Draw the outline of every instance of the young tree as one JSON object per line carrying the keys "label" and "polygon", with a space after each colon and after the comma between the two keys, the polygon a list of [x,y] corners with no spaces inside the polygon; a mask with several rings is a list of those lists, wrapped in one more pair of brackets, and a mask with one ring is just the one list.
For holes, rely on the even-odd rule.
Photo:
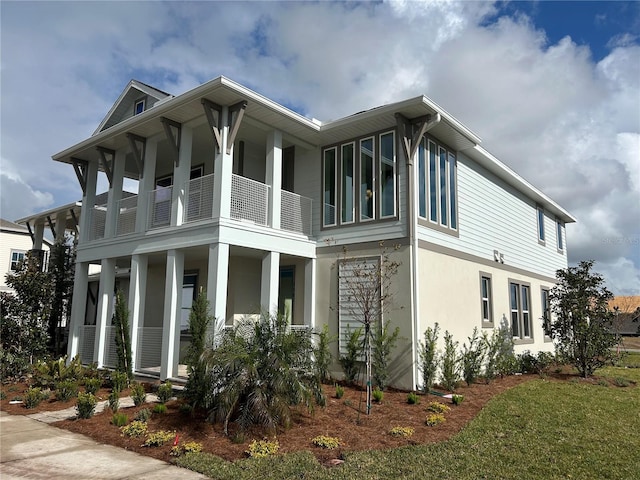
{"label": "young tree", "polygon": [[58,241],[51,247],[49,258],[48,272],[52,287],[51,308],[47,328],[49,339],[49,350],[55,356],[63,354],[66,349],[62,342],[62,334],[61,327],[63,323],[68,324],[71,307],[74,278],[75,252],[72,239],[67,236],[64,240]]}
{"label": "young tree", "polygon": [[186,354],[185,361],[187,365],[188,373],[188,379],[185,388],[185,395],[189,400],[192,407],[200,406],[206,403],[206,398],[210,393],[209,383],[207,377],[207,368],[202,356],[210,342],[208,342],[208,330],[215,318],[210,314],[209,300],[208,302],[205,291],[201,290],[193,303],[189,317],[189,329],[191,336],[191,341]]}
{"label": "young tree", "polygon": [[[391,252],[380,242],[380,254],[376,261],[372,261],[372,257],[360,258],[350,257],[347,250],[343,249],[342,258],[339,259],[340,299],[338,307],[341,313],[362,324],[364,332],[363,345],[365,359],[366,375],[367,413],[369,415],[371,406],[372,360],[372,341],[375,325],[382,325],[384,312],[390,309],[393,297],[392,282],[401,264],[392,258]],[[393,251],[398,250],[396,246]]]}
{"label": "young tree", "polygon": [[619,337],[613,330],[613,312],[608,308],[608,303],[613,297],[612,293],[605,287],[603,277],[599,274],[592,272],[594,261],[581,261],[578,266],[557,271],[558,284],[550,291],[551,305],[555,318],[546,325],[546,334],[552,337],[561,356],[576,367],[580,375],[587,378],[598,368],[613,360],[615,353],[612,349],[619,341]]}
{"label": "young tree", "polygon": [[129,320],[129,312],[124,294],[119,289],[116,294],[116,299],[114,319],[116,348],[118,360],[117,370],[121,372],[126,373],[128,381],[133,380],[132,361],[132,353]]}
{"label": "young tree", "polygon": [[437,343],[439,332],[439,324],[436,322],[433,328],[427,327],[424,333],[424,342],[419,342],[420,347],[418,352],[420,369],[422,376],[422,386],[424,393],[428,394],[433,386],[435,382],[438,365],[438,360]]}

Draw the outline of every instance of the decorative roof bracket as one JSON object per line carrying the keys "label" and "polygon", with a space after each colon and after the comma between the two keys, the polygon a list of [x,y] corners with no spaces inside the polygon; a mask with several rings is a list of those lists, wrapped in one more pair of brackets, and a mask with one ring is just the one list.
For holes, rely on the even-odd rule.
{"label": "decorative roof bracket", "polygon": [[[107,176],[109,183],[109,187],[112,188],[113,178],[113,169],[115,161],[115,151],[104,147],[99,146],[95,148],[100,154],[101,161],[104,171]],[[110,162],[107,157],[108,156],[110,157]]]}
{"label": "decorative roof bracket", "polygon": [[[230,128],[227,140],[227,145],[226,152],[229,156],[230,153],[244,115],[248,102],[244,100],[229,107],[229,117],[228,119]],[[234,120],[233,115],[236,111],[237,113]]]}
{"label": "decorative roof bracket", "polygon": [[139,178],[142,178],[144,174],[144,160],[146,148],[146,138],[136,135],[132,133],[127,133],[126,135],[130,145],[131,150],[133,154],[139,173]]}
{"label": "decorative roof bracket", "polygon": [[27,220],[26,225],[32,242],[35,242],[35,237],[30,223]]}
{"label": "decorative roof bracket", "polygon": [[[401,132],[401,136],[406,157],[408,162],[411,163],[416,153],[421,139],[425,134],[429,130],[441,121],[440,113],[430,114],[410,120],[406,119],[402,114],[396,112],[396,117],[398,122],[398,126],[404,126],[404,132]],[[417,126],[411,138],[408,136],[411,135],[407,132],[409,125],[413,125]]]}
{"label": "decorative roof bracket", "polygon": [[87,178],[87,173],[88,161],[84,160],[72,157],[71,156],[71,160],[77,177],[83,192],[83,195],[86,194]]}
{"label": "decorative roof bracket", "polygon": [[72,207],[70,210],[70,214],[73,221],[73,227],[75,231],[75,232],[77,236],[79,232],[78,229],[79,221]]}
{"label": "decorative roof bracket", "polygon": [[[214,142],[216,143],[217,150],[220,151],[222,142],[220,129],[219,125],[222,114],[222,107],[219,105],[207,99],[203,98],[201,101],[204,111],[206,117],[214,138]],[[217,122],[214,113],[218,113]]]}
{"label": "decorative roof bracket", "polygon": [[165,130],[165,134],[168,140],[174,155],[174,162],[177,167],[179,163],[179,154],[181,142],[181,124],[165,117],[161,117],[161,121]]}
{"label": "decorative roof bracket", "polygon": [[51,219],[50,215],[49,214],[46,218],[53,237],[55,240],[56,238],[56,231],[54,227],[54,225]]}

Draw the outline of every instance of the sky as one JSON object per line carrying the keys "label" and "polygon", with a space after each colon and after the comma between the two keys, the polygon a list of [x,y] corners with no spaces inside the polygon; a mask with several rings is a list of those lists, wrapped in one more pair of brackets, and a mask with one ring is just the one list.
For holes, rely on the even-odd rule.
{"label": "sky", "polygon": [[50,156],[90,136],[132,77],[176,95],[222,74],[308,117],[328,121],[380,105],[425,94],[481,137],[485,148],[573,214],[579,221],[566,227],[569,264],[592,258],[614,294],[640,295],[640,2],[467,2],[415,0],[364,2],[20,2],[0,1],[0,216],[10,221],[82,198],[72,166],[52,161]]}

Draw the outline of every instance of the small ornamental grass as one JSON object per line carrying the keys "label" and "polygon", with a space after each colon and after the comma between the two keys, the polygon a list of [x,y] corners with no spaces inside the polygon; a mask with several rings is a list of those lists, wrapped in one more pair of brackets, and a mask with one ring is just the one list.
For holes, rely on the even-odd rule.
{"label": "small ornamental grass", "polygon": [[335,396],[337,399],[341,399],[343,397],[344,393],[345,392],[343,387],[340,385],[336,384],[335,389]]}
{"label": "small ornamental grass", "polygon": [[380,390],[380,388],[376,386],[376,387],[372,392],[372,396],[374,401],[378,403],[382,402],[384,394],[382,390]]}
{"label": "small ornamental grass", "polygon": [[161,446],[165,444],[171,440],[175,438],[176,432],[174,431],[169,431],[159,430],[161,431],[152,432],[148,434],[144,443],[143,446],[150,447],[154,447]]}
{"label": "small ornamental grass", "polygon": [[412,436],[415,430],[411,427],[406,427],[396,426],[391,429],[389,433],[393,436],[396,437],[403,437],[408,438]]}
{"label": "small ornamental grass", "polygon": [[145,423],[151,418],[152,414],[152,412],[147,408],[141,408],[143,409],[139,410],[135,418],[136,421],[145,422]]}
{"label": "small ornamental grass", "polygon": [[197,442],[189,442],[179,445],[173,446],[170,453],[171,456],[179,456],[184,455],[190,453],[200,453],[202,450],[202,444]]}
{"label": "small ornamental grass", "polygon": [[165,414],[167,411],[167,406],[163,403],[158,404],[154,405],[153,409],[153,413],[156,414]]}
{"label": "small ornamental grass", "polygon": [[425,422],[426,426],[436,426],[440,424],[445,422],[445,418],[443,414],[439,413],[434,413],[427,415]]}
{"label": "small ornamental grass", "polygon": [[130,437],[139,437],[147,434],[148,430],[147,423],[139,420],[135,420],[128,425],[121,428],[122,435]]}
{"label": "small ornamental grass", "polygon": [[419,403],[419,399],[418,395],[414,392],[410,392],[407,396],[407,403],[413,405],[414,405]]}
{"label": "small ornamental grass", "polygon": [[118,427],[122,427],[126,425],[128,421],[128,416],[124,413],[116,413],[112,415],[111,423],[114,425]]}
{"label": "small ornamental grass", "polygon": [[277,440],[269,441],[265,439],[263,440],[253,440],[249,446],[248,450],[246,452],[250,457],[255,458],[263,458],[278,454],[279,448],[279,443]]}
{"label": "small ornamental grass", "polygon": [[321,435],[312,439],[312,443],[314,446],[326,449],[333,449],[337,448],[342,444],[340,438]]}
{"label": "small ornamental grass", "polygon": [[453,394],[452,397],[452,403],[455,405],[459,405],[463,402],[464,398],[464,396],[460,394]]}
{"label": "small ornamental grass", "polygon": [[450,411],[450,407],[440,402],[437,402],[433,401],[435,402],[430,402],[427,406],[428,411],[441,414],[446,413]]}

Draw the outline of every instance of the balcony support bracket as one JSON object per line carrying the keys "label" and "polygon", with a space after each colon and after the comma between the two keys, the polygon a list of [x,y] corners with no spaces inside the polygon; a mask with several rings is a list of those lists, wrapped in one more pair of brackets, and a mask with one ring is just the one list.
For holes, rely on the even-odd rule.
{"label": "balcony support bracket", "polygon": [[84,160],[72,157],[71,156],[71,160],[78,180],[83,192],[83,196],[85,193],[86,195],[88,162]]}
{"label": "balcony support bracket", "polygon": [[226,145],[226,151],[227,155],[230,155],[236,137],[246,109],[248,103],[246,100],[237,103],[229,107],[229,132]]}
{"label": "balcony support bracket", "polygon": [[[206,117],[210,128],[213,135],[214,140],[218,153],[221,149],[222,141],[219,123],[222,116],[222,107],[219,105],[207,99],[203,98],[201,101],[204,111]],[[217,121],[216,118],[215,113],[217,113]]]}
{"label": "balcony support bracket", "polygon": [[181,124],[165,117],[161,117],[161,121],[163,125],[166,137],[169,141],[170,146],[174,157],[175,166],[179,166],[179,156],[181,141]]}
{"label": "balcony support bracket", "polygon": [[98,146],[96,148],[100,155],[101,163],[105,173],[108,179],[110,188],[112,187],[113,181],[113,170],[115,162],[115,151],[110,149]]}
{"label": "balcony support bracket", "polygon": [[129,142],[131,150],[139,172],[139,178],[143,178],[144,172],[144,162],[146,147],[146,138],[136,135],[132,133],[127,133],[127,138]]}

